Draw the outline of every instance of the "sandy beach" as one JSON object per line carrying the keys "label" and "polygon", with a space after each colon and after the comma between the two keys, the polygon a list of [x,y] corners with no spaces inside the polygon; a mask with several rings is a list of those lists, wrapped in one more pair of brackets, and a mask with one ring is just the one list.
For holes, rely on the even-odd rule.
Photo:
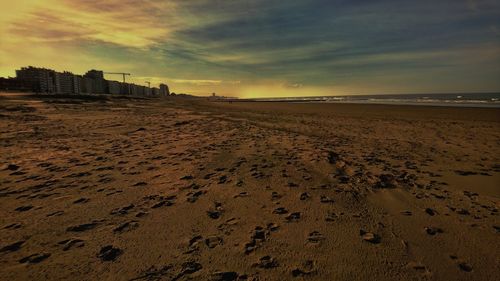
{"label": "sandy beach", "polygon": [[500,274],[500,109],[346,104],[228,103],[172,98],[167,100],[118,98],[71,99],[0,94],[0,280],[496,280]]}

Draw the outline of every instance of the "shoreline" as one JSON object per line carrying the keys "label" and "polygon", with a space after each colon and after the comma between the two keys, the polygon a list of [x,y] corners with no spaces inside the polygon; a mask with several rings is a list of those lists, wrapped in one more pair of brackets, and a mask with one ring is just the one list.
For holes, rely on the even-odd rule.
{"label": "shoreline", "polygon": [[[230,98],[216,99],[212,100],[212,97],[196,96],[182,96],[178,97],[174,96],[172,97],[165,97],[172,99],[188,99],[207,100],[220,103],[279,103],[302,104],[343,104],[378,105],[411,106],[446,107],[471,108],[487,108],[500,109],[500,103],[494,103],[484,102],[480,103],[468,102],[434,102],[396,101],[371,101],[349,100],[326,100],[322,98],[312,99],[307,98],[303,99],[284,98],[282,99],[277,98],[261,99],[257,98],[253,99],[238,99]],[[3,96],[24,96],[28,97],[32,96],[37,97],[69,99],[88,98],[97,98],[106,99],[107,97],[112,98],[135,99],[162,99],[162,97],[151,97],[143,96],[121,95],[99,94],[44,94],[24,92],[0,92],[0,98]],[[359,97],[357,96],[346,96],[349,97]]]}
{"label": "shoreline", "polygon": [[486,102],[482,103],[476,102],[477,103],[471,102],[431,102],[401,101],[355,101],[357,100],[349,101],[344,101],[338,100],[326,101],[322,99],[314,100],[270,100],[248,99],[222,99],[220,100],[216,100],[216,102],[251,102],[274,103],[299,103],[322,104],[364,104],[397,105],[427,106],[448,107],[462,107],[485,108],[500,108],[500,103],[492,103]]}
{"label": "shoreline", "polygon": [[249,102],[272,103],[292,103],[319,104],[362,104],[385,105],[393,105],[397,106],[401,105],[410,106],[421,106],[444,107],[451,107],[490,108],[496,108],[500,109],[500,104],[473,103],[444,103],[422,102],[374,102],[352,101],[322,101],[324,100],[311,101],[295,100],[297,101],[289,100],[276,100],[278,101],[270,100],[245,100],[235,99],[233,100],[229,99],[227,100],[221,100],[216,102]]}
{"label": "shoreline", "polygon": [[[354,95],[332,96],[295,97],[271,98],[261,98],[243,99],[244,102],[252,101],[265,102],[279,102],[302,103],[348,103],[371,104],[381,104],[412,105],[446,106],[469,107],[487,107],[500,108],[500,93],[491,92],[485,93],[469,93],[417,94],[390,94],[368,95]],[[232,101],[237,101],[237,98]]]}
{"label": "shoreline", "polygon": [[232,103],[223,102],[219,103],[210,103],[216,108],[232,111],[241,111],[248,110],[267,113],[275,112],[280,113],[306,114],[311,115],[372,117],[378,118],[383,117],[388,118],[431,119],[435,118],[442,119],[453,119],[469,121],[477,120],[484,121],[500,122],[500,108],[480,107],[464,107],[442,106],[416,105],[376,104],[350,103],[298,103],[276,102],[234,102]]}

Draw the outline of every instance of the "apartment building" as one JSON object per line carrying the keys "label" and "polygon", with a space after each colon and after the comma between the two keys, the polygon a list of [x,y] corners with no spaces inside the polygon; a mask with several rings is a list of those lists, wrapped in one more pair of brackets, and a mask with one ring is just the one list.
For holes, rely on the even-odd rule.
{"label": "apartment building", "polygon": [[26,85],[26,87],[35,92],[40,93],[55,93],[55,88],[54,81],[55,71],[48,69],[29,66],[30,67],[24,67],[19,70],[16,70],[16,75],[17,79]]}

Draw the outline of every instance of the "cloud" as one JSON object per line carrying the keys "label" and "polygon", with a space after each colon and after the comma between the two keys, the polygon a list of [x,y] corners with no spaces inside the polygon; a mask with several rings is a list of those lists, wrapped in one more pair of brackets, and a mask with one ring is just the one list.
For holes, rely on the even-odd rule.
{"label": "cloud", "polygon": [[167,4],[163,1],[144,1],[139,5],[134,1],[126,0],[122,1],[110,0],[105,2],[97,1],[63,0],[65,1],[49,0],[41,2],[30,2],[31,9],[23,11],[25,16],[8,24],[7,36],[22,36],[24,40],[43,41],[66,40],[81,40],[98,41],[131,47],[143,48],[153,45],[159,40],[165,40],[173,27],[158,21],[160,11],[168,15],[175,9],[175,5]]}
{"label": "cloud", "polygon": [[182,79],[167,77],[134,77],[133,79],[137,81],[149,81],[152,83],[163,83],[167,81],[171,83],[180,84],[184,84],[200,86],[204,86],[223,85],[225,84],[230,85],[237,85],[241,83],[241,81],[214,80],[192,79]]}
{"label": "cloud", "polygon": [[[247,0],[141,0],[21,0],[16,2],[0,0],[4,9],[0,11],[0,76],[24,64],[35,64],[83,73],[89,66],[111,71],[124,71],[132,73],[132,80],[142,84],[146,78],[158,82],[162,79],[185,91],[200,93],[216,91],[221,94],[250,94],[252,88],[258,87],[261,94],[272,94],[267,89],[282,93],[289,91],[302,95],[312,91],[320,93],[344,91],[402,91],[405,83],[409,91],[432,88],[453,90],[459,85],[449,82],[444,86],[438,79],[430,80],[428,72],[447,76],[440,81],[451,81],[453,77],[465,77],[467,73],[473,72],[484,78],[469,79],[469,87],[500,89],[500,83],[490,78],[499,73],[498,32],[500,21],[500,2],[492,0],[450,0],[434,1],[386,0],[374,1],[314,0],[309,1]],[[394,77],[394,84],[386,76]]]}

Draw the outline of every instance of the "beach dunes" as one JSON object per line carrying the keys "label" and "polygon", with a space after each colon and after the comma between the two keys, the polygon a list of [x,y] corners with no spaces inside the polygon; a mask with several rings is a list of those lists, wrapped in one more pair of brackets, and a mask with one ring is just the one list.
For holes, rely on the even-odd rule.
{"label": "beach dunes", "polygon": [[494,280],[500,273],[499,249],[500,141],[499,109],[463,109],[362,105],[317,105],[262,103],[214,103],[192,100],[169,101],[116,99],[88,100],[23,97],[2,97],[0,105],[0,145],[2,152],[0,167],[0,276],[6,280],[409,280]]}

